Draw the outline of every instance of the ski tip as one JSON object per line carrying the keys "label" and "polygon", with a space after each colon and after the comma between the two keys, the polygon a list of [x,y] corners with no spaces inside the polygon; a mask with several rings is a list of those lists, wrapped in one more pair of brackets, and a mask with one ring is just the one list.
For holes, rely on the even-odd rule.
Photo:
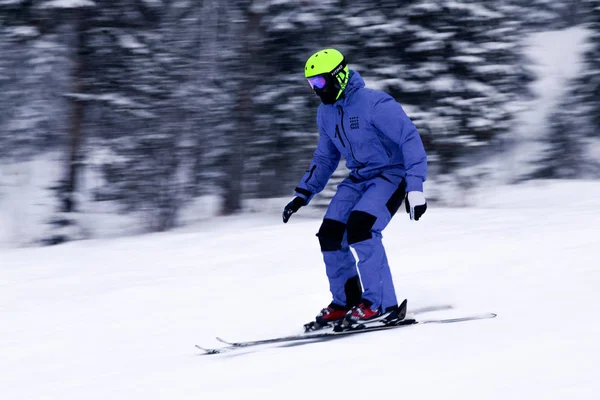
{"label": "ski tip", "polygon": [[488,313],[480,314],[478,319],[492,319],[497,317],[497,314],[495,313],[490,312]]}
{"label": "ski tip", "polygon": [[220,337],[216,337],[216,340],[220,342],[228,345],[232,345],[232,346],[236,344],[225,340]]}
{"label": "ski tip", "polygon": [[196,348],[205,352],[205,354],[209,355],[210,354],[219,354],[221,351],[217,349],[210,349],[199,346],[200,345],[195,345]]}

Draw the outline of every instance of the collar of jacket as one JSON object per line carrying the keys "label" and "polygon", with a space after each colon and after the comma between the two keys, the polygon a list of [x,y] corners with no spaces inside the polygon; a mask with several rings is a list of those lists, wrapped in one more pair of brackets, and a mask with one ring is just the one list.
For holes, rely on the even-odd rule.
{"label": "collar of jacket", "polygon": [[343,94],[334,104],[324,105],[330,107],[342,106],[346,105],[351,100],[354,93],[359,89],[365,87],[365,83],[363,79],[360,74],[356,71],[350,69],[350,76],[348,84],[344,90]]}

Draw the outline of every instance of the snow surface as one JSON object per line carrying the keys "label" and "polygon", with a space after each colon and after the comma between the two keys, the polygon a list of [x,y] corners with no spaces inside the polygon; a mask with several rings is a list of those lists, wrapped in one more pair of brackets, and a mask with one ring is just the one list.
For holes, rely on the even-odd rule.
{"label": "snow surface", "polygon": [[215,335],[236,341],[294,333],[330,300],[316,234],[321,220],[306,217],[303,210],[284,226],[277,215],[216,219],[208,229],[107,240],[83,241],[50,248],[0,250],[0,340],[3,344],[0,360],[0,391],[2,399],[303,399],[310,395],[325,399],[351,392],[351,397],[428,399],[596,399],[600,388],[596,369],[600,360],[600,329],[599,310],[600,182],[538,182],[477,194],[478,208],[446,209],[431,207],[421,221],[412,223],[402,211],[384,233],[398,293],[414,307],[451,303],[456,309],[431,315],[457,316],[468,313],[492,311],[498,313],[497,319],[456,324],[416,326],[294,347],[265,346],[222,355],[200,356],[194,345],[216,346]]}

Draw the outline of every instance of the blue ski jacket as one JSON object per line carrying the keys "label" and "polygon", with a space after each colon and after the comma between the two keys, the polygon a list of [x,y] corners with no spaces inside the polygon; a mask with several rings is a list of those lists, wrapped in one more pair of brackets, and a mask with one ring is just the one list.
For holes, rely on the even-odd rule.
{"label": "blue ski jacket", "polygon": [[350,179],[355,182],[360,182],[380,176],[400,185],[403,178],[406,182],[406,191],[422,191],[427,171],[427,157],[419,133],[400,105],[387,93],[365,88],[364,81],[358,72],[351,70],[350,79],[342,97],[332,105],[321,104],[317,111],[317,122],[319,129],[319,141],[311,164],[295,190],[295,195],[305,199],[307,203],[324,188],[343,156],[350,171]]}

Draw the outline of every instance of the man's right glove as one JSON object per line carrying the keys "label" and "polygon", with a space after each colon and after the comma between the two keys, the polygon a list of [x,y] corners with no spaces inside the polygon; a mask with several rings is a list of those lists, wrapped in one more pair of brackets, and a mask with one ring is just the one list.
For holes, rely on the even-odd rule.
{"label": "man's right glove", "polygon": [[405,204],[406,212],[410,214],[410,219],[418,221],[427,209],[427,205],[423,192],[417,191],[411,191],[407,193]]}
{"label": "man's right glove", "polygon": [[306,205],[306,201],[300,197],[296,197],[284,207],[283,215],[282,215],[284,224],[285,223],[287,223],[291,216],[293,214],[298,211],[300,207]]}

